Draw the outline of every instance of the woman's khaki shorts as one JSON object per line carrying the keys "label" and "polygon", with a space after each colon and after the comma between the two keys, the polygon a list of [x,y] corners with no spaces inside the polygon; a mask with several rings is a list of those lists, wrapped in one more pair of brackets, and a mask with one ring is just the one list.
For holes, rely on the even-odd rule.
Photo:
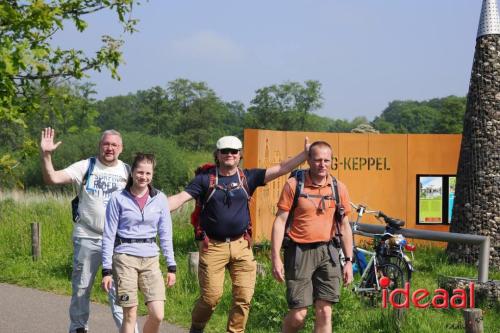
{"label": "woman's khaki shorts", "polygon": [[127,254],[115,253],[113,256],[113,275],[116,282],[117,302],[121,307],[130,307],[138,305],[138,299],[137,292],[138,288],[144,294],[144,298],[146,303],[153,301],[165,301],[165,286],[163,277],[159,265],[159,256],[151,257],[139,257]]}

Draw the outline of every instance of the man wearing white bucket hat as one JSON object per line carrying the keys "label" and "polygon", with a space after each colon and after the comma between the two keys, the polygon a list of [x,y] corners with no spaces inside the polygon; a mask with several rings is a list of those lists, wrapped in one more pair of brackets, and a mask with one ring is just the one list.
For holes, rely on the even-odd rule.
{"label": "man wearing white bucket hat", "polygon": [[195,237],[199,242],[200,257],[199,268],[200,296],[196,303],[192,312],[192,323],[190,332],[195,333],[203,332],[205,327],[222,296],[225,269],[228,268],[232,281],[232,304],[227,324],[227,332],[244,332],[254,291],[256,276],[256,264],[251,247],[251,228],[249,208],[249,199],[258,186],[262,186],[278,177],[288,173],[306,159],[309,147],[308,138],[305,139],[304,150],[295,156],[267,169],[240,169],[239,164],[242,158],[242,143],[236,136],[224,136],[217,141],[214,153],[215,165],[205,165],[199,169],[196,176],[182,192],[168,198],[170,209],[174,210],[191,199],[197,200],[197,207],[192,217],[192,222],[195,227]]}

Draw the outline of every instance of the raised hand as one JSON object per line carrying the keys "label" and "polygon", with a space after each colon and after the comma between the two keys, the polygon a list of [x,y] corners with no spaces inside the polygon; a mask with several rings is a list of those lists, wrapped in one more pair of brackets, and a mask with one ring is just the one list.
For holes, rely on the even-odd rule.
{"label": "raised hand", "polygon": [[311,144],[310,142],[309,144],[309,138],[306,136],[304,140],[304,150],[306,154],[307,157]]}
{"label": "raised hand", "polygon": [[49,127],[43,129],[41,135],[40,150],[41,148],[42,153],[51,153],[57,149],[58,147],[62,142],[60,141],[54,144],[55,130]]}

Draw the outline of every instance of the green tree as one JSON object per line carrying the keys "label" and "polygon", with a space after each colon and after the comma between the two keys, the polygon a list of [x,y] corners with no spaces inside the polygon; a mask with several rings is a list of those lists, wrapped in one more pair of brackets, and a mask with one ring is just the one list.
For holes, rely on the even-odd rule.
{"label": "green tree", "polygon": [[[45,124],[57,129],[62,134],[74,133],[81,131],[88,131],[98,132],[99,128],[95,125],[98,114],[95,105],[95,101],[92,96],[96,93],[93,89],[94,85],[90,83],[86,83],[81,85],[76,83],[73,84],[67,83],[51,88],[39,101],[38,111],[26,114],[26,132],[29,137],[38,139],[41,124]],[[24,129],[20,128],[21,132]]]}
{"label": "green tree", "polygon": [[[135,0],[53,0],[49,2],[40,0],[0,0],[0,124],[0,137],[8,144],[7,148],[15,152],[8,158],[0,158],[0,179],[11,174],[9,170],[12,160],[16,161],[26,154],[26,149],[33,146],[28,137],[19,136],[19,128],[25,128],[28,115],[40,111],[40,98],[44,97],[57,80],[72,78],[81,79],[86,71],[109,69],[113,78],[118,78],[117,68],[123,59],[120,49],[122,41],[107,35],[102,36],[103,46],[92,56],[87,55],[80,49],[63,49],[50,44],[51,38],[68,24],[72,24],[81,32],[87,28],[87,22],[83,19],[93,13],[105,10],[111,10],[117,13],[118,21],[123,27],[125,32],[133,32],[137,21],[129,17]],[[17,139],[12,139],[13,134],[17,134]]]}
{"label": "green tree", "polygon": [[216,94],[213,90],[208,87],[205,82],[193,82],[186,79],[178,79],[169,83],[167,89],[169,97],[169,106],[172,110],[170,113],[172,118],[178,120],[175,132],[178,144],[184,147],[196,150],[205,149],[211,149],[218,137],[224,134],[224,120],[229,116],[228,107]]}
{"label": "green tree", "polygon": [[139,106],[139,102],[136,94],[130,94],[123,96],[116,96],[108,97],[103,100],[96,102],[96,108],[98,113],[97,122],[97,126],[104,130],[107,129],[115,129],[121,131],[139,131],[142,127],[138,120]]}
{"label": "green tree", "polygon": [[[392,132],[397,133],[430,133],[432,128],[438,117],[438,111],[424,102],[408,101],[394,101],[388,104],[390,105],[382,112],[381,116],[375,118],[372,124],[377,130],[382,131],[382,128],[378,126],[380,123]],[[386,126],[386,123],[391,123],[393,126]]]}
{"label": "green tree", "polygon": [[232,135],[236,135],[242,138],[245,122],[245,118],[246,112],[245,107],[243,103],[238,101],[234,101],[225,103],[227,109],[228,115],[223,119],[224,125],[224,132]]}
{"label": "green tree", "polygon": [[441,99],[434,99],[428,102],[429,104],[438,110],[438,115],[437,120],[434,124],[432,131],[434,133],[462,133],[463,127],[463,121],[466,108],[466,97],[449,96]]}
{"label": "green tree", "polygon": [[382,133],[461,133],[463,124],[463,117],[465,110],[466,101],[465,97],[448,96],[444,98],[438,98],[420,102],[416,101],[392,101],[380,116],[375,118],[372,125]]}
{"label": "green tree", "polygon": [[176,116],[169,111],[172,111],[168,104],[168,97],[167,92],[162,88],[158,86],[144,91],[139,91],[136,93],[138,110],[136,127],[141,126],[141,131],[153,135],[167,137],[171,136],[175,128],[175,120]]}
{"label": "green tree", "polygon": [[304,85],[297,82],[289,82],[279,85],[273,85],[256,90],[256,95],[252,101],[248,111],[245,123],[247,127],[263,129],[292,130],[307,130],[307,121],[310,114],[322,106],[322,102],[321,85],[319,81],[308,80]]}

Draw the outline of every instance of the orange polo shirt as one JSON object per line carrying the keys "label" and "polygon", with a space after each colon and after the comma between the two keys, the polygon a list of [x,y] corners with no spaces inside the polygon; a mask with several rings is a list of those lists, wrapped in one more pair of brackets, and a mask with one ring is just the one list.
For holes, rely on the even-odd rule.
{"label": "orange polo shirt", "polygon": [[[307,198],[303,196],[299,197],[297,206],[294,211],[294,216],[289,235],[292,240],[298,243],[310,243],[328,241],[332,238],[335,233],[334,219],[333,218],[336,207],[335,200],[325,200],[325,210],[322,209],[321,198]],[[284,187],[277,205],[280,210],[289,212],[292,206],[297,183],[295,177],[290,177]],[[331,176],[326,184],[322,186],[313,184],[309,176],[309,172],[306,172],[305,177],[303,193],[315,195],[330,196],[335,197],[335,193],[332,196]],[[337,180],[339,194],[346,217],[351,211],[350,200],[346,186],[341,182]]]}

